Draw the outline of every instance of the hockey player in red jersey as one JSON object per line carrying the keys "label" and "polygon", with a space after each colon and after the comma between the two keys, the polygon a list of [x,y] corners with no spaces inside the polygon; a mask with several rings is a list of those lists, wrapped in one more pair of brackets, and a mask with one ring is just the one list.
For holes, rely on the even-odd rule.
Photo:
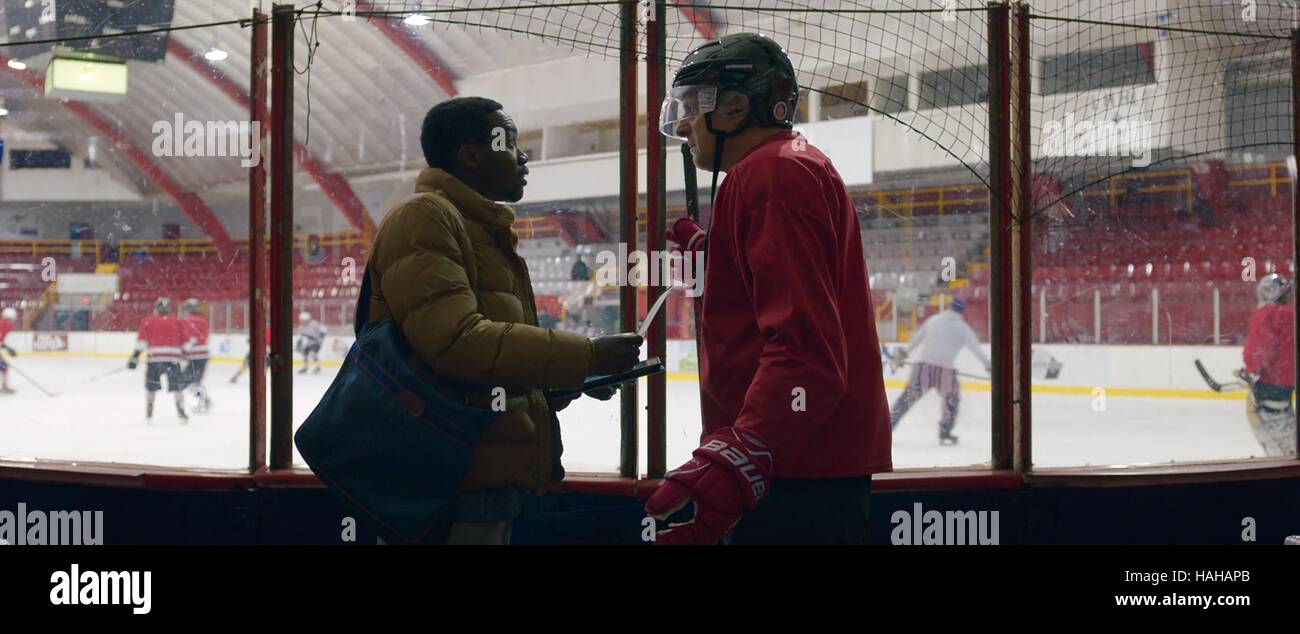
{"label": "hockey player in red jersey", "polygon": [[186,388],[191,390],[197,402],[195,413],[204,413],[210,408],[211,402],[203,383],[206,367],[209,357],[208,339],[210,331],[208,320],[201,314],[198,299],[191,298],[182,303],[182,314],[181,319],[186,340],[183,349],[187,362],[185,373]]}
{"label": "hockey player in red jersey", "polygon": [[[697,167],[728,174],[717,191],[707,235],[700,336],[702,440],[691,461],[670,473],[645,507],[650,516],[662,519],[693,503],[694,518],[656,534],[656,544],[757,543],[863,543],[867,536],[867,511],[871,474],[890,470],[890,420],[857,215],[845,185],[828,158],[792,128],[799,92],[792,63],[778,44],[759,34],[732,34],[692,50],[676,74],[660,118],[663,134],[688,142]],[[700,243],[695,227],[673,224],[677,244]]]}
{"label": "hockey player in red jersey", "polygon": [[184,385],[180,365],[183,359],[182,346],[186,340],[181,321],[173,314],[171,300],[167,298],[159,298],[154,304],[154,314],[144,317],[139,327],[135,349],[128,362],[128,369],[136,369],[142,351],[148,355],[145,378],[146,396],[146,421],[152,421],[156,393],[161,389],[161,378],[166,375],[168,391],[174,395],[178,416],[183,424],[188,421],[184,406],[182,389]]}
{"label": "hockey player in red jersey", "polygon": [[1294,327],[1294,309],[1290,304],[1291,284],[1276,274],[1271,274],[1260,280],[1256,290],[1259,305],[1250,318],[1249,330],[1243,352],[1244,370],[1239,374],[1251,387],[1248,398],[1248,417],[1253,432],[1268,456],[1292,457],[1296,455],[1296,421],[1292,398],[1295,388]]}
{"label": "hockey player in red jersey", "polygon": [[[17,356],[15,351],[7,345],[6,338],[13,329],[17,318],[17,311],[11,307],[6,307],[0,314],[0,348],[11,356]],[[15,391],[9,386],[8,373],[8,365],[3,356],[0,356],[0,394],[11,394]]]}

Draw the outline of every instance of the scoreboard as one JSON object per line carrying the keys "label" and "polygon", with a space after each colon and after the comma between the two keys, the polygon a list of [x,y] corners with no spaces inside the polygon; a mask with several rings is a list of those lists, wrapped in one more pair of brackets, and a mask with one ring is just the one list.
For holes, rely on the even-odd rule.
{"label": "scoreboard", "polygon": [[[59,43],[57,47],[134,60],[161,61],[166,54],[169,32],[148,33],[133,36],[101,38],[94,37],[170,27],[173,19],[174,0],[3,0],[3,17],[5,25],[5,41],[12,43],[74,37],[91,38]],[[48,52],[56,48],[54,43],[17,44],[6,51],[13,58],[22,59]]]}

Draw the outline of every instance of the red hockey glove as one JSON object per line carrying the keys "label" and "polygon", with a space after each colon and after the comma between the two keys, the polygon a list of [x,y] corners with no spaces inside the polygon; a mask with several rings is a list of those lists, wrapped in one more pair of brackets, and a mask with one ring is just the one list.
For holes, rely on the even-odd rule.
{"label": "red hockey glove", "polygon": [[666,237],[672,250],[686,252],[704,249],[706,238],[706,232],[699,224],[688,218],[679,218],[666,232]]}
{"label": "red hockey glove", "polygon": [[[673,282],[696,286],[697,290],[702,289],[703,275],[703,258],[707,240],[707,233],[699,224],[688,218],[679,218],[665,234],[671,252],[682,256],[681,266],[672,272]],[[695,296],[699,302],[699,292]]]}
{"label": "red hockey glove", "polygon": [[703,444],[693,454],[693,459],[667,475],[657,492],[648,500],[645,507],[648,515],[662,521],[689,503],[695,503],[693,519],[685,524],[674,525],[656,534],[655,544],[673,545],[684,544],[708,545],[718,542],[739,522],[745,510],[753,510],[769,487],[774,458],[765,443],[753,433],[729,427],[705,438]]}

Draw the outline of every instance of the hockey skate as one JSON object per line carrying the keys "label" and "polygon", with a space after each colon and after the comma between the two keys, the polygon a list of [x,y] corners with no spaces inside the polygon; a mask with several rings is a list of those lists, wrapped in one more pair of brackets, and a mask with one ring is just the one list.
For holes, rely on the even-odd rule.
{"label": "hockey skate", "polygon": [[958,442],[958,437],[950,433],[941,432],[939,436],[939,442],[941,446],[952,445],[956,445]]}
{"label": "hockey skate", "polygon": [[195,400],[195,405],[192,411],[195,414],[206,414],[210,409],[211,401],[207,394],[206,389],[200,386],[196,386],[191,389],[191,395]]}

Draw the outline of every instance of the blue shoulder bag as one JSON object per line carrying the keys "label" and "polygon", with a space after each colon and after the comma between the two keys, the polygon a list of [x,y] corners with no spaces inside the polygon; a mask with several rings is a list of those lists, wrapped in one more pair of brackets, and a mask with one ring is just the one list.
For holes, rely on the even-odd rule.
{"label": "blue shoulder bag", "polygon": [[356,339],[331,386],[295,435],[295,445],[310,468],[359,520],[369,524],[388,544],[439,543],[445,541],[476,441],[498,413],[454,400],[418,376],[408,363],[420,363],[394,320],[367,322],[372,283],[367,269],[364,274],[354,325]]}

